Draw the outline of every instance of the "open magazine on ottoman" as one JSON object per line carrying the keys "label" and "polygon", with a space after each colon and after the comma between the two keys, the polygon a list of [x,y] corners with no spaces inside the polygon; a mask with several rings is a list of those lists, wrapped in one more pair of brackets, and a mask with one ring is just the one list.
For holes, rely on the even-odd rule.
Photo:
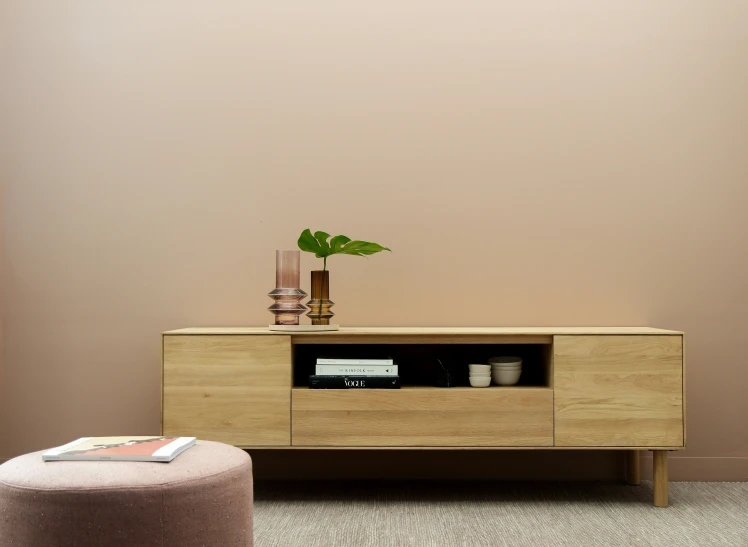
{"label": "open magazine on ottoman", "polygon": [[178,455],[195,444],[196,437],[133,436],[120,436],[116,437],[85,437],[59,447],[47,451],[42,454],[43,461],[98,461],[102,460],[115,461],[170,462]]}

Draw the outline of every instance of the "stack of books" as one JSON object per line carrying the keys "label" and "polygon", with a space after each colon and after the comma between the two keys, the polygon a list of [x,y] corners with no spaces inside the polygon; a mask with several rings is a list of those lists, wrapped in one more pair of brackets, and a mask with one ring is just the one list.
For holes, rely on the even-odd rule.
{"label": "stack of books", "polygon": [[355,359],[319,357],[316,363],[315,375],[310,376],[309,387],[315,389],[400,389],[400,379],[398,373],[398,366],[392,358],[380,359]]}

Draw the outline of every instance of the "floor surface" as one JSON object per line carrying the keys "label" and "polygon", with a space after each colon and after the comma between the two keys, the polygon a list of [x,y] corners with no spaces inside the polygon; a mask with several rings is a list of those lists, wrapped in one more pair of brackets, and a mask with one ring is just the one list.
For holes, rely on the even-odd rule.
{"label": "floor surface", "polygon": [[748,547],[748,483],[671,483],[669,508],[652,507],[652,483],[644,481],[637,488],[623,484],[583,482],[535,483],[440,481],[342,482],[260,482],[255,485],[255,547],[471,546],[585,547],[646,546],[715,546]]}

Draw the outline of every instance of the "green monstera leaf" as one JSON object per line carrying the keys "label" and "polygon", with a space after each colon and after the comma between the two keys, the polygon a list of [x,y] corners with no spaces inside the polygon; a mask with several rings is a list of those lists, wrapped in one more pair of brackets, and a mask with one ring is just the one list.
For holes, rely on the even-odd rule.
{"label": "green monstera leaf", "polygon": [[313,234],[309,228],[303,231],[298,240],[298,246],[303,251],[313,253],[318,258],[323,258],[326,270],[326,261],[327,257],[337,254],[345,254],[359,256],[368,256],[383,251],[392,251],[388,248],[375,243],[358,240],[353,240],[343,235],[339,235],[332,237],[329,242],[330,234],[320,231],[318,231]]}

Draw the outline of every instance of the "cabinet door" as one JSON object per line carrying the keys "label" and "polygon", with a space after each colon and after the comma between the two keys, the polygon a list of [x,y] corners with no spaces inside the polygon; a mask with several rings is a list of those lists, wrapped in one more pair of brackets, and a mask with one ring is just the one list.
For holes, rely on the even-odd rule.
{"label": "cabinet door", "polygon": [[290,446],[291,343],[288,335],[164,335],[163,340],[163,435],[193,436],[243,447],[260,446]]}
{"label": "cabinet door", "polygon": [[677,335],[663,336],[554,336],[554,414],[556,446],[639,446],[682,447],[684,442],[682,337]]}

